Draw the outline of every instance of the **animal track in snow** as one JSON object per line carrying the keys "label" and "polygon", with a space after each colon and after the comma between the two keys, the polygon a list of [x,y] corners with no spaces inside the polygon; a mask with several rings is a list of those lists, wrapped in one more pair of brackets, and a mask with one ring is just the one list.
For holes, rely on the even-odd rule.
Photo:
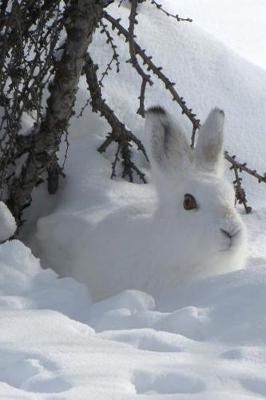
{"label": "animal track in snow", "polygon": [[165,394],[192,393],[190,394],[203,392],[206,388],[204,382],[197,377],[190,375],[186,375],[179,372],[167,372],[159,374],[153,374],[145,372],[140,372],[136,374],[134,382],[136,389],[137,394],[150,394],[154,393]]}
{"label": "animal track in snow", "polygon": [[14,352],[5,350],[1,350],[0,371],[0,381],[4,382],[10,386],[18,389],[22,389],[26,391],[40,393],[59,393],[68,390],[71,386],[63,379],[55,375],[56,366],[51,362],[39,357],[38,355]]}

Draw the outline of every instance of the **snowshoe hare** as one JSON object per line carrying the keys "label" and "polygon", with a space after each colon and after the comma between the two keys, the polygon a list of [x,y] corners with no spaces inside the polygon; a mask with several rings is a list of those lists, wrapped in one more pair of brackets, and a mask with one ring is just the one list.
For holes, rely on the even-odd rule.
{"label": "snowshoe hare", "polygon": [[[224,151],[223,147],[224,125],[224,112],[217,108],[213,109],[200,129],[196,149],[192,150],[182,129],[162,107],[153,107],[147,111],[145,131],[151,138],[151,145],[149,149],[152,171],[160,202],[158,213],[168,226],[173,226],[170,241],[177,251],[176,267],[176,282],[193,280],[234,270],[240,269],[244,266],[246,257],[246,232],[245,227],[235,207],[235,197],[233,187],[223,178],[224,172]],[[162,233],[162,248],[164,241],[170,240]]]}
{"label": "snowshoe hare", "polygon": [[[146,116],[145,135],[151,139],[148,151],[157,195],[153,192],[152,185],[131,185],[126,183],[112,182],[111,193],[107,192],[108,202],[103,203],[103,208],[98,203],[79,216],[63,214],[67,217],[52,215],[39,221],[38,226],[39,243],[50,242],[46,256],[50,265],[61,272],[65,268],[64,274],[70,274],[82,282],[87,284],[95,301],[126,289],[140,289],[157,296],[173,287],[210,276],[239,269],[244,266],[246,251],[246,237],[245,228],[234,206],[234,189],[223,177],[224,162],[223,141],[224,112],[218,109],[211,111],[206,121],[200,129],[195,150],[191,149],[182,129],[165,110],[159,107],[148,109]],[[113,194],[117,189],[118,196],[126,196],[125,207],[114,205]],[[65,262],[63,266],[56,268],[57,260],[62,260],[63,253]],[[130,196],[135,197],[135,204],[130,200]]]}

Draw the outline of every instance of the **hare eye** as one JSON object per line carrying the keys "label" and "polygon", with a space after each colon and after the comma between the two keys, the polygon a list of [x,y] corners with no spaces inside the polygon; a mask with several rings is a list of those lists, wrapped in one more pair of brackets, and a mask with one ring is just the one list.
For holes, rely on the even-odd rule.
{"label": "hare eye", "polygon": [[184,197],[183,206],[185,210],[189,210],[196,209],[197,207],[197,203],[194,197],[190,194],[185,194]]}

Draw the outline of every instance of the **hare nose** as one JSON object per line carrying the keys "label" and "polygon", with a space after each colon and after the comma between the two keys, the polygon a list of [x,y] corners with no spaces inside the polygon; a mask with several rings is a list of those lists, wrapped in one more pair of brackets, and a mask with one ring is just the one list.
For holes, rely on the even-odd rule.
{"label": "hare nose", "polygon": [[235,235],[233,235],[227,231],[223,229],[220,229],[220,230],[227,238],[232,239],[232,237]]}
{"label": "hare nose", "polygon": [[235,230],[231,232],[229,232],[223,229],[220,229],[220,230],[225,236],[231,240],[231,239],[239,233],[239,230]]}

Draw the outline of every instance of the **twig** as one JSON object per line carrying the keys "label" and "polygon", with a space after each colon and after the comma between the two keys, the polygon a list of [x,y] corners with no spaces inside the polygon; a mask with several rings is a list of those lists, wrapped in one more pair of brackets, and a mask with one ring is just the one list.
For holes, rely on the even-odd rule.
{"label": "twig", "polygon": [[161,6],[163,5],[154,0],[151,0],[151,4],[155,5],[157,9],[158,9],[163,12],[163,13],[169,17],[175,18],[174,19],[178,22],[192,22],[194,21],[190,18],[183,18],[178,16],[180,15],[176,14],[176,15],[170,13]]}
{"label": "twig", "polygon": [[233,165],[242,172],[243,171],[250,175],[254,177],[258,180],[258,183],[262,183],[260,182],[266,183],[266,174],[261,175],[255,170],[253,170],[248,167],[247,168],[247,163],[242,163],[236,160],[236,156],[235,155],[231,156],[226,150],[225,153],[225,158]]}
{"label": "twig", "polygon": [[119,160],[119,156],[121,148],[121,143],[120,141],[117,145],[117,149],[114,160],[112,163],[112,168],[111,179],[115,178],[116,176],[116,167]]}
{"label": "twig", "polygon": [[137,53],[135,45],[136,45],[134,32],[135,26],[137,23],[137,10],[138,0],[131,0],[131,9],[129,17],[129,26],[128,30],[129,44],[130,61],[137,72],[140,76],[142,80],[141,88],[140,93],[139,100],[140,104],[137,113],[144,117],[145,111],[144,103],[145,99],[145,91],[148,82],[151,86],[153,84],[150,75],[146,74],[140,66],[137,59],[136,55]]}
{"label": "twig", "polygon": [[[99,23],[99,25],[102,29],[101,28],[100,33],[104,33],[107,37],[106,43],[111,45],[112,50],[112,54],[113,52],[111,59],[108,63],[99,80],[99,84],[102,88],[103,86],[103,81],[108,74],[112,69],[112,65],[115,60],[116,64],[116,72],[119,73],[120,71],[120,66],[119,55],[117,51],[117,47],[114,42],[114,38],[111,35],[107,28],[107,25],[103,23],[102,19]],[[77,118],[81,118],[83,115],[84,111],[90,103],[91,101],[91,97],[90,97],[86,100],[85,104],[82,107],[78,115],[77,114]]]}
{"label": "twig", "polygon": [[[144,183],[147,183],[144,175],[130,159],[130,147],[133,142],[137,147],[137,149],[141,151],[146,159],[148,159],[145,149],[140,140],[129,130],[125,126],[118,118],[102,97],[101,88],[99,84],[96,72],[98,68],[98,66],[94,64],[92,59],[87,52],[84,68],[88,86],[91,96],[91,102],[92,110],[101,114],[107,121],[112,128],[112,132],[107,137],[105,141],[98,149],[99,152],[104,152],[109,145],[113,142],[120,143],[119,153],[116,156],[116,160],[112,167],[115,168],[120,153],[122,157],[124,170],[123,176],[128,176],[131,182],[133,179],[133,169]],[[111,176],[115,176],[115,172],[113,168]]]}
{"label": "twig", "polygon": [[100,21],[100,25],[102,28],[100,32],[105,34],[107,38],[106,43],[110,45],[112,49],[113,55],[111,61],[110,61],[108,70],[110,70],[110,66],[114,60],[116,63],[116,72],[118,73],[120,69],[119,55],[117,51],[117,47],[114,42],[114,40],[107,28],[107,25]]}
{"label": "twig", "polygon": [[234,164],[229,168],[234,170],[235,176],[236,179],[233,182],[234,187],[235,191],[235,201],[239,203],[239,204],[243,204],[244,207],[247,214],[251,212],[252,210],[253,209],[249,206],[247,204],[246,194],[244,189],[242,186],[242,178],[240,178],[237,166],[235,165],[237,164]]}

